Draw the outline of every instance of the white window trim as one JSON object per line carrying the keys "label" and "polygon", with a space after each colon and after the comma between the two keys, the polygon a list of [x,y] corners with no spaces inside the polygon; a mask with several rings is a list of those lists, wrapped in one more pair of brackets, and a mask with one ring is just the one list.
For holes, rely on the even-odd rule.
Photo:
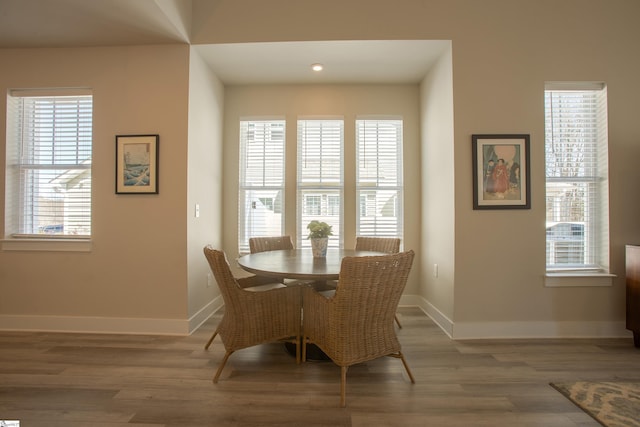
{"label": "white window trim", "polygon": [[[543,279],[545,287],[611,287],[617,275],[613,274],[607,270],[598,270],[588,269],[584,271],[576,270],[565,271],[548,269],[546,272]],[[547,82],[544,90],[598,90],[605,87],[604,83],[600,82]]]}
{"label": "white window trim", "polygon": [[358,170],[360,165],[359,149],[362,142],[359,138],[358,133],[358,125],[360,121],[371,121],[375,122],[386,121],[400,122],[400,140],[398,145],[396,146],[397,162],[396,170],[397,174],[397,182],[395,186],[374,185],[374,186],[363,185],[360,181],[360,177],[359,170],[356,173],[356,193],[357,199],[356,222],[356,233],[359,235],[371,235],[363,233],[361,222],[362,218],[360,207],[360,199],[364,192],[368,190],[381,191],[397,191],[397,207],[396,217],[398,220],[396,234],[393,236],[389,235],[388,237],[397,237],[404,241],[404,154],[404,121],[402,116],[387,116],[367,115],[365,116],[357,116],[354,124],[356,127],[356,167]]}
{"label": "white window trim", "polygon": [[12,238],[10,239],[5,239],[1,241],[3,251],[50,251],[54,252],[58,251],[67,252],[90,252],[92,249],[92,239],[81,239],[75,238],[71,239],[63,238],[49,238],[45,239],[37,238]]}
{"label": "white window trim", "polygon": [[[2,251],[36,251],[59,252],[90,252],[92,249],[92,236],[81,237],[63,236],[50,236],[46,237],[29,235],[13,234],[0,240],[0,247]],[[26,97],[43,96],[76,96],[93,95],[93,91],[89,88],[39,88],[35,89],[25,88],[17,88],[10,91],[11,94],[19,94]]]}
{"label": "white window trim", "polygon": [[547,273],[544,278],[544,283],[545,287],[608,287],[613,286],[613,281],[617,276],[610,273],[597,273],[593,272],[583,273],[578,273],[574,272],[568,273]]}
{"label": "white window trim", "polygon": [[[297,151],[296,162],[296,218],[297,236],[296,247],[301,248],[306,247],[310,244],[307,238],[307,223],[302,223],[302,219],[305,207],[303,193],[306,191],[321,190],[338,191],[338,196],[344,201],[345,187],[345,167],[344,163],[345,137],[344,133],[346,124],[344,116],[336,115],[338,116],[329,115],[331,116],[298,116],[296,122],[296,147]],[[300,129],[300,121],[340,121],[342,128],[340,154],[341,159],[340,164],[340,183],[306,184],[301,183],[301,165],[302,155]],[[340,207],[340,211],[339,215],[340,221],[339,229],[333,228],[334,234],[331,241],[336,241],[334,237],[337,237],[337,247],[343,247],[344,241],[344,225],[345,219],[344,214],[344,202]],[[323,220],[320,216],[318,219]]]}
{"label": "white window trim", "polygon": [[[283,211],[280,223],[280,230],[279,234],[284,234],[285,220],[284,210],[286,205],[286,128],[287,124],[285,118],[281,116],[251,116],[249,117],[241,117],[239,123],[240,128],[239,157],[239,177],[238,200],[238,230],[237,234],[238,250],[241,255],[249,253],[249,238],[252,236],[246,235],[247,239],[245,243],[242,236],[247,232],[243,223],[246,219],[248,214],[244,208],[246,200],[240,195],[246,196],[247,192],[256,191],[279,191],[282,198],[281,202]],[[244,138],[249,134],[244,134],[242,129],[244,123],[248,124],[253,123],[272,123],[275,122],[282,122],[283,126],[283,139],[282,168],[283,180],[280,186],[267,185],[259,186],[248,185],[243,163],[247,155],[246,139]]]}

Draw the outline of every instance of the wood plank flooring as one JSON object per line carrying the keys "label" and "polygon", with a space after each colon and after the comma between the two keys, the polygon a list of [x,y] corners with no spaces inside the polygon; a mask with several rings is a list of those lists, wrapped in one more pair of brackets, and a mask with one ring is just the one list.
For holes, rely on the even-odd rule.
{"label": "wood plank flooring", "polygon": [[231,356],[218,384],[213,384],[211,379],[225,352],[218,337],[208,352],[203,349],[221,316],[216,315],[191,336],[187,337],[0,332],[0,420],[21,420],[21,426],[159,427],[232,426],[518,426],[596,426],[600,425],[548,385],[552,381],[590,380],[640,380],[640,350],[634,348],[631,339],[557,340],[498,340],[452,341],[426,316],[417,308],[399,308],[399,314],[403,327],[397,332],[417,384],[410,383],[399,359],[384,358],[352,367],[347,375],[347,408],[339,408],[339,368],[330,362],[308,362],[299,366],[278,342],[240,351]]}

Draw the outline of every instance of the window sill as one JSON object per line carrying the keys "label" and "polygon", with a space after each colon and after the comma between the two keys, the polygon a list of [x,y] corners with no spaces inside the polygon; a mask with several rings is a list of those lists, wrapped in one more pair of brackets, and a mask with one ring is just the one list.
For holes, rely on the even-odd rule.
{"label": "window sill", "polygon": [[586,273],[573,272],[569,273],[545,273],[544,283],[545,287],[608,287],[613,285],[613,280],[617,277],[615,274],[605,273],[598,273],[594,272]]}
{"label": "window sill", "polygon": [[37,238],[33,239],[6,239],[1,241],[2,249],[4,251],[49,251],[54,252],[58,251],[69,252],[90,252],[92,249],[92,243],[91,239],[43,239]]}

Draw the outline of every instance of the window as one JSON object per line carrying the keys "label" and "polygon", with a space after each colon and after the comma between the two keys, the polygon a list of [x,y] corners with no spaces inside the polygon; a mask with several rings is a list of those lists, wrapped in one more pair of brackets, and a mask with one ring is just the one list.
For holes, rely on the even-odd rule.
{"label": "window", "polygon": [[329,242],[330,246],[337,247],[342,247],[342,231],[343,199],[343,120],[319,120],[298,120],[298,171],[297,175],[298,207],[298,247],[310,247],[309,241],[304,238],[307,234],[306,226],[312,219],[326,222],[333,227],[333,235]]}
{"label": "window", "polygon": [[249,237],[282,235],[284,228],[284,217],[283,213],[284,199],[285,143],[285,120],[254,120],[240,122],[239,228],[238,245],[240,253],[249,253]]}
{"label": "window", "polygon": [[606,88],[601,84],[575,85],[559,84],[548,84],[545,93],[546,224],[546,257],[547,271],[552,272],[580,271],[585,272],[608,272],[609,266],[608,195],[608,158]]}
{"label": "window", "polygon": [[329,194],[331,195],[327,195],[327,214],[332,217],[340,216],[341,209],[341,205],[340,200],[342,199],[338,196]]}
{"label": "window", "polygon": [[363,236],[374,236],[403,237],[402,210],[403,185],[402,176],[402,120],[356,120],[357,161],[357,196],[359,203],[359,215],[357,223],[357,234]]}
{"label": "window", "polygon": [[303,214],[306,216],[317,216],[321,215],[321,201],[322,197],[318,195],[313,195],[309,194],[304,196]]}
{"label": "window", "polygon": [[5,235],[9,237],[70,238],[88,238],[91,234],[91,187],[92,133],[92,96],[88,90],[11,90],[7,98],[6,215]]}

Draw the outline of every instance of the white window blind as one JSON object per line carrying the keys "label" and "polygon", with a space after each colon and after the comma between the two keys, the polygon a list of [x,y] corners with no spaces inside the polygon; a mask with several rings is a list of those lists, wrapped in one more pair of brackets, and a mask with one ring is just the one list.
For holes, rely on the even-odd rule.
{"label": "white window blind", "polygon": [[92,96],[85,90],[48,90],[44,92],[13,90],[8,94],[7,111],[6,224],[5,235],[13,237],[38,237],[42,238],[87,237],[91,236],[91,171],[92,149]]}
{"label": "white window blind", "polygon": [[608,156],[606,93],[605,85],[573,85],[553,84],[546,87],[545,94],[546,226],[546,262],[548,271],[567,271],[576,270],[609,271]]}
{"label": "white window blind", "polygon": [[240,122],[239,209],[239,216],[238,221],[239,227],[238,244],[240,253],[249,253],[249,237],[283,235],[284,226],[284,212],[285,134],[285,120],[250,120]]}
{"label": "white window blind", "polygon": [[329,247],[341,247],[342,243],[343,189],[344,185],[343,172],[343,120],[328,120],[313,119],[309,120],[298,120],[298,168],[297,177],[298,207],[297,211],[298,221],[298,247],[311,247],[306,237],[308,233],[307,224],[313,220],[323,221],[332,226],[333,235],[329,240]]}
{"label": "white window blind", "polygon": [[357,224],[357,234],[363,236],[372,236],[403,237],[403,219],[402,140],[402,120],[356,120],[357,161],[357,194],[359,205],[359,212]]}

